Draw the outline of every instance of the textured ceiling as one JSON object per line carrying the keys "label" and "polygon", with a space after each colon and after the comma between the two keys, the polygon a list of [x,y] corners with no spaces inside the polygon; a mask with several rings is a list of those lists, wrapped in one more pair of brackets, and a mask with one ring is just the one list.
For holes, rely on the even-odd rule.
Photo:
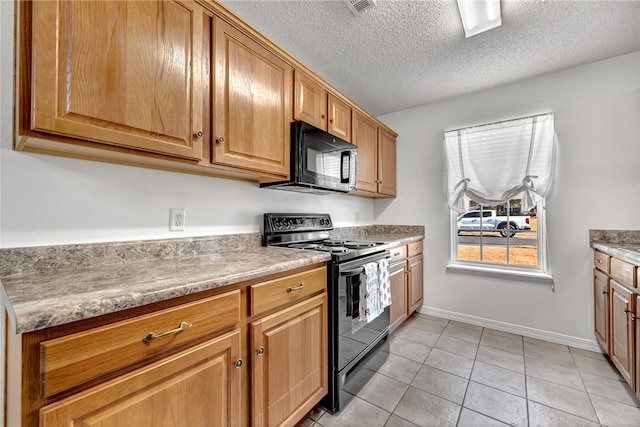
{"label": "textured ceiling", "polygon": [[611,0],[501,0],[502,26],[465,40],[456,0],[376,0],[376,7],[360,17],[353,16],[343,1],[298,0],[294,1],[270,0],[221,0],[223,4],[297,58],[354,101],[376,116],[454,96],[470,93],[533,76],[640,50],[640,0],[625,1]]}

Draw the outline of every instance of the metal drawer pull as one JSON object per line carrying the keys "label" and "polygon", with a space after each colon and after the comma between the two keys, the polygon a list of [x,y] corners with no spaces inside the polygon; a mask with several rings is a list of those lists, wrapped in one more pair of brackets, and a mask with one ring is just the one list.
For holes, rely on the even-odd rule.
{"label": "metal drawer pull", "polygon": [[294,287],[289,287],[287,291],[289,293],[293,291],[302,290],[304,287],[304,283],[302,283],[298,286]]}
{"label": "metal drawer pull", "polygon": [[192,324],[185,322],[181,322],[178,328],[171,330],[158,334],[151,332],[144,336],[143,341],[148,343],[156,339],[165,337],[171,335],[176,334],[192,326]]}
{"label": "metal drawer pull", "polygon": [[605,290],[603,290],[602,293],[603,295],[609,293]]}
{"label": "metal drawer pull", "polygon": [[263,355],[265,351],[264,347],[260,347],[257,351],[257,355],[259,356]]}
{"label": "metal drawer pull", "polygon": [[242,359],[238,359],[234,364],[235,369],[236,368],[240,368],[242,365],[243,364],[243,360]]}

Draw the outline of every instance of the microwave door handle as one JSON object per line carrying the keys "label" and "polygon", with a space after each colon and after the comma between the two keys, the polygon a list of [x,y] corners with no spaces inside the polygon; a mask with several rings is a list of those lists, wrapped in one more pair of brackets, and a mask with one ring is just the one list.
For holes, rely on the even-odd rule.
{"label": "microwave door handle", "polygon": [[341,154],[341,169],[340,176],[341,178],[340,183],[350,183],[350,176],[352,172],[350,169],[351,165],[351,152],[347,151],[343,151]]}

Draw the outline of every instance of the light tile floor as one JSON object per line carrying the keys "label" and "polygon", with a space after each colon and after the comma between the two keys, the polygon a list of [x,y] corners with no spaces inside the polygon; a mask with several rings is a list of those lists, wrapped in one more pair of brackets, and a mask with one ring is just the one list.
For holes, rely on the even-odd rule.
{"label": "light tile floor", "polygon": [[466,427],[471,426],[605,426],[609,427],[640,426],[640,403],[614,367],[604,355],[522,336],[421,314],[416,314],[391,337],[391,353],[387,361],[341,413],[333,416],[318,407],[301,425],[305,427],[446,426]]}

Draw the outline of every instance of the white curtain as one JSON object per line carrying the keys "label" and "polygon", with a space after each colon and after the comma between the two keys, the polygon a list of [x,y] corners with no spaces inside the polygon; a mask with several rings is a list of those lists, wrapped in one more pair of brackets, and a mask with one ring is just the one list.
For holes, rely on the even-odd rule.
{"label": "white curtain", "polygon": [[535,205],[537,196],[545,197],[551,189],[555,160],[554,116],[552,113],[445,132],[445,184],[450,208],[462,211],[467,210],[469,199],[484,205],[496,205],[504,203],[511,199],[522,197],[522,210],[527,211]]}

